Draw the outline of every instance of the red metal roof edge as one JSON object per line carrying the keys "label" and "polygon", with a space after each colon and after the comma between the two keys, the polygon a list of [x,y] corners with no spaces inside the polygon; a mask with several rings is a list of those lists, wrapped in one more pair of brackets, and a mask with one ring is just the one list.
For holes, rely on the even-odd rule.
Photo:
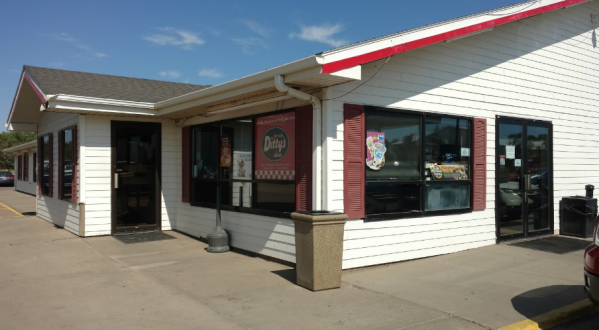
{"label": "red metal roof edge", "polygon": [[359,65],[378,60],[411,50],[423,47],[458,37],[463,36],[512,22],[559,9],[588,1],[590,0],[565,0],[556,3],[494,19],[484,22],[419,39],[367,53],[323,64],[322,72],[326,74],[332,73]]}

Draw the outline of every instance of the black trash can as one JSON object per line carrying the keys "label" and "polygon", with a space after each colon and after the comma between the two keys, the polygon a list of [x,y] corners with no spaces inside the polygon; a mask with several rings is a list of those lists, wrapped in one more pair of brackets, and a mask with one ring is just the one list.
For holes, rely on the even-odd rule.
{"label": "black trash can", "polygon": [[570,236],[584,238],[589,238],[594,236],[594,228],[597,216],[597,199],[578,196],[573,196],[571,197],[564,197],[560,202],[560,235]]}

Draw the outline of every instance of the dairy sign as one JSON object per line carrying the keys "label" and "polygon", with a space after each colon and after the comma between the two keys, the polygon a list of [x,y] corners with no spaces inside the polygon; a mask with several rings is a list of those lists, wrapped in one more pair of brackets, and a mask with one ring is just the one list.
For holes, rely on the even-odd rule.
{"label": "dairy sign", "polygon": [[295,180],[295,112],[286,113],[256,118],[255,124],[255,157],[255,179],[281,180]]}

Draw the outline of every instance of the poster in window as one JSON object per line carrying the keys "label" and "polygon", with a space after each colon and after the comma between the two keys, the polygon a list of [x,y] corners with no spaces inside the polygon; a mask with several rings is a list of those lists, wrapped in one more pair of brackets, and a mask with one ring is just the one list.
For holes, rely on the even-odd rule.
{"label": "poster in window", "polygon": [[385,132],[367,132],[366,144],[367,148],[367,156],[366,163],[369,168],[373,170],[380,170],[385,164],[385,154],[386,150],[385,141]]}
{"label": "poster in window", "polygon": [[261,117],[257,118],[255,123],[255,179],[281,180],[295,180],[295,111],[286,113]]}
{"label": "poster in window", "polygon": [[252,167],[252,152],[250,151],[246,152],[242,151],[234,151],[233,154],[234,161],[233,168],[233,179],[251,180],[252,172],[251,165]]}
{"label": "poster in window", "polygon": [[468,178],[467,169],[467,165],[455,165],[433,165],[430,169],[432,174],[436,180],[467,180]]}
{"label": "poster in window", "polygon": [[231,154],[231,146],[230,139],[227,137],[223,137],[222,139],[221,137],[220,156],[220,166],[223,167],[230,167],[232,159]]}

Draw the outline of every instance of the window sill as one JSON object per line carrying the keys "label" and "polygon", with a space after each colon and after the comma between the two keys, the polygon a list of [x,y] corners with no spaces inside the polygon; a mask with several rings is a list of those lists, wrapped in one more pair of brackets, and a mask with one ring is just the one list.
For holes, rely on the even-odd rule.
{"label": "window sill", "polygon": [[392,220],[409,219],[426,217],[437,216],[452,215],[473,213],[472,207],[466,209],[445,210],[422,212],[419,211],[400,213],[376,214],[366,215],[364,219],[365,222],[369,222],[384,221]]}
{"label": "window sill", "polygon": [[[222,205],[221,208],[222,211],[228,211],[249,214],[264,216],[282,219],[291,219],[291,212],[285,212],[265,210],[258,209],[254,209],[243,207],[230,206],[226,205]],[[196,207],[200,207],[212,209],[216,209],[216,205],[211,203],[196,202],[191,201],[189,205]]]}

